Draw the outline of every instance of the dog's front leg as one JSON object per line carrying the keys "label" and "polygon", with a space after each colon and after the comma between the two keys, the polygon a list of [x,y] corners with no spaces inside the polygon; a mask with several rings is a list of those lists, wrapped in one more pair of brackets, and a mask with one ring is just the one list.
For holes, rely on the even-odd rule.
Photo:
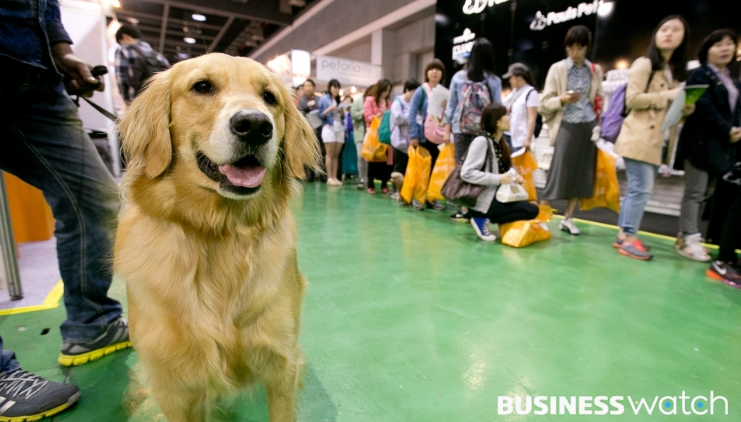
{"label": "dog's front leg", "polygon": [[301,370],[302,354],[299,358],[287,360],[285,358],[277,359],[272,362],[270,370],[266,373],[262,380],[265,385],[268,401],[270,422],[295,422],[297,418],[296,409],[296,394],[298,387]]}
{"label": "dog's front leg", "polygon": [[297,418],[295,406],[295,399],[297,386],[295,382],[292,383],[276,384],[266,384],[269,412],[270,418],[270,422],[295,422]]}
{"label": "dog's front leg", "polygon": [[169,422],[207,422],[209,413],[209,400],[205,392],[192,389],[180,388],[174,383],[166,386],[153,382],[152,385],[153,393],[168,421]]}

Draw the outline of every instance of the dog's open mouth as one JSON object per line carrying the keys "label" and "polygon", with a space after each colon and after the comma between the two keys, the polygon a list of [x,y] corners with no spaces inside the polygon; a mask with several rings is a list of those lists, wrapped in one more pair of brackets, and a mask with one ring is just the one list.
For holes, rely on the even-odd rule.
{"label": "dog's open mouth", "polygon": [[230,164],[217,165],[202,153],[198,151],[197,156],[197,160],[199,168],[203,173],[211,179],[220,183],[220,189],[233,193],[241,195],[247,195],[257,192],[260,188],[266,174],[267,170],[254,155],[247,155],[237,161]]}

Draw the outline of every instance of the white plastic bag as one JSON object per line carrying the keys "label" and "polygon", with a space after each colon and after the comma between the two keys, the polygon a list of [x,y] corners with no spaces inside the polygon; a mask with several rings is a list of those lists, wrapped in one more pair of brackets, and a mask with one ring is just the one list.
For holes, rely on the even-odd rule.
{"label": "white plastic bag", "polygon": [[[503,184],[497,189],[496,200],[502,203],[508,203],[528,200],[529,196],[528,192],[519,184],[514,182],[507,184]],[[517,173],[514,169],[511,169],[505,174],[509,174],[517,178]]]}

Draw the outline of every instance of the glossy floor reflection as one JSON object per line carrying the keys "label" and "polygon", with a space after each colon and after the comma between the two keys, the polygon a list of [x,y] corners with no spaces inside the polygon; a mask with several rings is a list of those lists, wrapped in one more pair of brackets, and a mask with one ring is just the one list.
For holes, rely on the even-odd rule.
{"label": "glossy floor reflection", "polygon": [[[680,396],[684,390],[689,397],[721,395],[729,400],[729,416],[720,416],[717,402],[714,416],[682,416],[681,403],[676,420],[741,420],[741,367],[737,353],[741,344],[741,292],[704,278],[705,266],[677,257],[669,240],[647,238],[657,256],[653,262],[639,262],[618,255],[611,246],[615,230],[581,223],[582,237],[572,237],[557,231],[557,221],[551,223],[554,239],[520,250],[479,241],[469,225],[450,223],[445,212],[414,212],[380,195],[373,197],[349,187],[328,189],[320,184],[306,185],[304,199],[294,207],[298,227],[300,268],[311,283],[304,304],[302,342],[308,361],[300,407],[300,421],[401,422],[600,420],[598,416],[497,416],[497,397],[506,395],[557,396],[624,396],[625,413],[609,420],[647,421],[657,419],[658,409],[635,417],[626,399]],[[57,421],[165,421],[148,391],[146,377],[134,351],[124,351],[72,370],[61,369],[56,362],[60,341],[58,329],[65,312],[63,308],[0,318],[0,327],[6,346],[16,351],[24,368],[52,378],[77,383],[84,393],[77,407],[53,418]],[[219,420],[247,422],[268,421],[264,390],[258,387],[252,394],[223,404]],[[123,283],[118,279],[112,289],[114,296],[124,299]],[[41,335],[42,328],[52,328],[49,334]]]}

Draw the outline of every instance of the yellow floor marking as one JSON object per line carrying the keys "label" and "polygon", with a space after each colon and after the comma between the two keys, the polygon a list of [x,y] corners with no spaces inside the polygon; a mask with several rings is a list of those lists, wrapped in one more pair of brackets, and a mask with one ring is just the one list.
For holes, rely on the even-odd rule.
{"label": "yellow floor marking", "polygon": [[64,285],[61,279],[59,280],[49,293],[41,305],[34,305],[21,307],[10,309],[0,310],[0,316],[10,315],[29,312],[53,309],[58,307],[64,292]]}

